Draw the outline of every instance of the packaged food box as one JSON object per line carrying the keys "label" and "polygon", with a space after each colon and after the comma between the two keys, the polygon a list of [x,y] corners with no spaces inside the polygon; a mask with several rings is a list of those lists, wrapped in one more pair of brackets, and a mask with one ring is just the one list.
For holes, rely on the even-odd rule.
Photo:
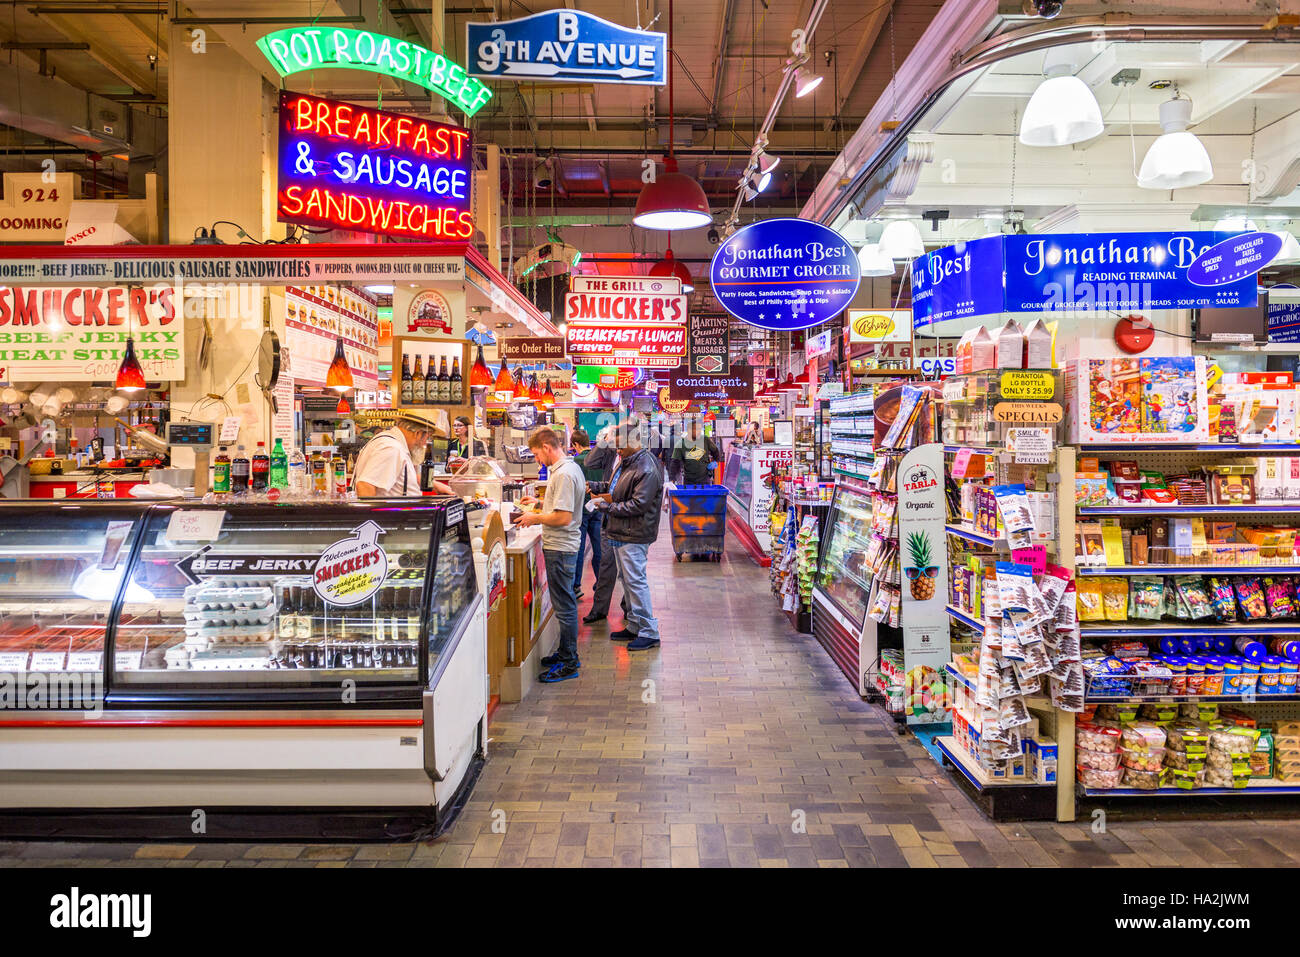
{"label": "packaged food box", "polygon": [[1163,770],[1141,770],[1127,767],[1123,769],[1122,784],[1127,787],[1145,790],[1156,790],[1160,787],[1163,775]]}

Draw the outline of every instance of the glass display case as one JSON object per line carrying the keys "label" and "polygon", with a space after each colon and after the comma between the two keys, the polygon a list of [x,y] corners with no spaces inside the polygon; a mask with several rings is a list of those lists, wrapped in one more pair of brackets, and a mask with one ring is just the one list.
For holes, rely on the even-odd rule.
{"label": "glass display case", "polygon": [[519,477],[510,475],[496,460],[486,456],[475,456],[471,458],[446,481],[456,495],[467,501],[477,501],[499,503],[503,500],[503,486],[508,483],[517,482]]}
{"label": "glass display case", "polygon": [[993,370],[950,376],[942,382],[942,440],[944,445],[982,448],[1003,447],[1008,430],[1018,424],[1057,429],[1049,423],[1031,419],[1019,422],[997,420],[994,409],[1001,403],[1039,403],[1060,397],[1058,373],[1052,370]]}
{"label": "glass display case", "polygon": [[867,566],[867,551],[870,543],[872,518],[869,494],[840,484],[836,490],[823,535],[817,575],[817,589],[837,607],[840,613],[860,627],[866,618],[871,590],[870,573]]}

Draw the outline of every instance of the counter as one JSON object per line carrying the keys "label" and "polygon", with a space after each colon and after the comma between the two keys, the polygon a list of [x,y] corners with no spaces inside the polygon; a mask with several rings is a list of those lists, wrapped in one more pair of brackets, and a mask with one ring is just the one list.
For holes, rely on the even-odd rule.
{"label": "counter", "polygon": [[[96,482],[102,477],[97,473],[89,471],[75,471],[58,475],[34,475],[29,477],[29,498],[34,499],[79,498],[97,498]],[[148,483],[145,472],[123,472],[102,476],[112,481],[116,498],[130,498],[130,492],[136,485]]]}

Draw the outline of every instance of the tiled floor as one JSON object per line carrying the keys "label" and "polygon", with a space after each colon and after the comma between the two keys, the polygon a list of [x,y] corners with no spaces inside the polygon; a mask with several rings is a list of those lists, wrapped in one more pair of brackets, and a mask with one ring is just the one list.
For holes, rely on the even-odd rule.
{"label": "tiled floor", "polygon": [[768,592],[768,577],[731,541],[725,563],[674,564],[666,534],[653,549],[652,588],[665,642],[659,650],[634,654],[607,639],[607,625],[584,626],[580,640],[584,666],[581,678],[543,689],[520,705],[501,708],[492,727],[491,759],[461,819],[441,840],[423,845],[256,845],[0,844],[0,864],[224,866],[765,866],[1011,866],[1289,865],[1300,862],[1300,818],[1233,822],[1115,821],[1096,833],[1089,817],[1076,824],[993,824],[972,805],[914,740],[898,736],[883,715],[860,700],[814,640],[793,633]]}

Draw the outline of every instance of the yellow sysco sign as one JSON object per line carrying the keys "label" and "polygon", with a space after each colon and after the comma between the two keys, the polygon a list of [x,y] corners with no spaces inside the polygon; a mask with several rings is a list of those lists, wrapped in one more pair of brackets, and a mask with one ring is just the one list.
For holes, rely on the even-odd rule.
{"label": "yellow sysco sign", "polygon": [[850,332],[850,343],[907,342],[911,340],[911,312],[904,310],[867,310],[847,309]]}

